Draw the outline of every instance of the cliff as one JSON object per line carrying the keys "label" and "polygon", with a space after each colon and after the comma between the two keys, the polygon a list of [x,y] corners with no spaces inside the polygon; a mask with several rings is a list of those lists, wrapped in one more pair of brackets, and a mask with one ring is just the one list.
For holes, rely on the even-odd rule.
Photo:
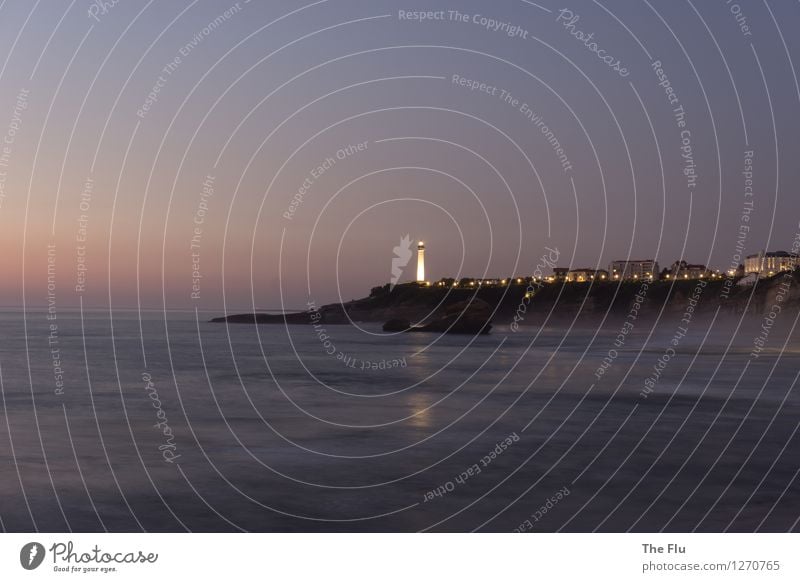
{"label": "cliff", "polygon": [[[416,284],[397,285],[390,292],[387,286],[375,288],[369,297],[341,304],[332,304],[319,307],[315,321],[326,325],[346,324],[351,321],[384,323],[393,320],[406,321],[418,326],[451,315],[454,305],[486,304],[493,313],[490,319],[497,323],[537,324],[546,319],[596,318],[605,314],[623,316],[638,304],[639,316],[655,315],[663,309],[665,314],[681,315],[689,306],[697,314],[711,313],[719,306],[724,313],[761,316],[771,311],[776,303],[783,309],[800,309],[800,270],[763,279],[750,286],[740,286],[723,279],[641,282],[563,283],[536,285],[485,286],[472,288],[422,287]],[[310,311],[280,315],[255,313],[213,318],[212,322],[251,323],[309,324],[312,320]]]}

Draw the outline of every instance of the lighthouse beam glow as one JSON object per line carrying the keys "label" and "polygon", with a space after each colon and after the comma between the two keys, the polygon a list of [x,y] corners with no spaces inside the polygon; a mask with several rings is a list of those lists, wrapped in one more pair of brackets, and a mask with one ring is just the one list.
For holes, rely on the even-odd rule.
{"label": "lighthouse beam glow", "polygon": [[417,282],[421,283],[425,282],[425,268],[424,259],[425,249],[425,245],[423,241],[419,241],[418,244],[417,274]]}

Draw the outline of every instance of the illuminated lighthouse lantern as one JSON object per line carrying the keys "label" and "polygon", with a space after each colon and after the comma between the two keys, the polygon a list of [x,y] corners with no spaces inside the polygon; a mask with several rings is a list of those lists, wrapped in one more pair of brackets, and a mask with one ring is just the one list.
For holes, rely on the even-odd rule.
{"label": "illuminated lighthouse lantern", "polygon": [[425,245],[423,241],[419,241],[418,244],[417,274],[417,282],[421,283],[425,283],[425,267],[424,263]]}

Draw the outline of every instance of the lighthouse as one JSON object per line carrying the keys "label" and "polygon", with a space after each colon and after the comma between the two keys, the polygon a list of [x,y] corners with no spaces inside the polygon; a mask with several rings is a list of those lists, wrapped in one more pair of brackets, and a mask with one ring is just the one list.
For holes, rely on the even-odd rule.
{"label": "lighthouse", "polygon": [[419,241],[418,244],[417,274],[417,282],[421,283],[425,283],[425,267],[424,263],[425,245],[423,241]]}

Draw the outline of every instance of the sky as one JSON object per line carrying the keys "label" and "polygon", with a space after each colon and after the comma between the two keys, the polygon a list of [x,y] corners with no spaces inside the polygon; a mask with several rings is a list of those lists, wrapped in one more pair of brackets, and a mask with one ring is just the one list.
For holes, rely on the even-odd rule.
{"label": "sky", "polygon": [[[451,276],[494,277],[531,274],[543,255],[557,249],[560,267],[606,267],[612,259],[657,259],[664,267],[681,258],[724,270],[738,255],[791,248],[800,222],[798,140],[800,95],[794,65],[800,58],[794,26],[800,22],[800,4],[787,2],[587,1],[533,3],[522,0],[426,2],[287,1],[47,2],[16,0],[0,6],[0,232],[3,248],[0,305],[170,308],[218,311],[289,308],[357,298],[390,280],[394,250],[404,236],[426,242],[427,279]],[[412,257],[399,280],[413,280],[417,271]]]}

